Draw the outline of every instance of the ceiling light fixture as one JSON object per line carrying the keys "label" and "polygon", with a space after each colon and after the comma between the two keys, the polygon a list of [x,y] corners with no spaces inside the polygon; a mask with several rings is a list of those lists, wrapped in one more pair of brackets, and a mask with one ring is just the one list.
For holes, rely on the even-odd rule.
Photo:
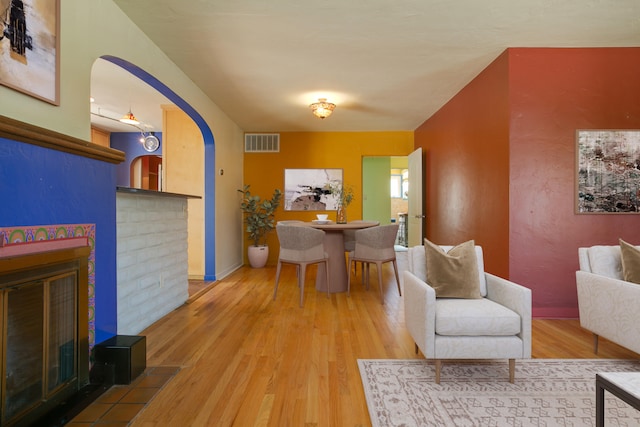
{"label": "ceiling light fixture", "polygon": [[128,113],[123,116],[119,121],[123,123],[134,125],[136,125],[141,124],[133,114],[130,109]]}
{"label": "ceiling light fixture", "polygon": [[312,110],[313,114],[318,118],[323,119],[331,115],[336,106],[335,104],[328,102],[326,98],[318,98],[318,102],[310,104],[309,106]]}

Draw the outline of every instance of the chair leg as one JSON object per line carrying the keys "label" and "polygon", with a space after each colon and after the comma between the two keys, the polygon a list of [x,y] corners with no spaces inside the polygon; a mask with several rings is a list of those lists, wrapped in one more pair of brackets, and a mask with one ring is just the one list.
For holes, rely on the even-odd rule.
{"label": "chair leg", "polygon": [[276,296],[278,287],[279,280],[281,269],[282,264],[279,259],[277,265],[276,274],[274,291],[273,298],[274,302],[276,300]]}
{"label": "chair leg", "polygon": [[300,265],[300,275],[298,279],[298,284],[300,292],[300,305],[301,309],[303,307],[304,293],[304,286],[306,267],[306,263],[305,265],[304,263]]}
{"label": "chair leg", "polygon": [[513,384],[515,379],[515,359],[509,359],[509,382]]}
{"label": "chair leg", "polygon": [[384,296],[382,282],[382,263],[380,262],[376,262],[378,274],[379,287],[381,300],[381,304],[385,305],[384,304]]}
{"label": "chair leg", "polygon": [[397,264],[396,259],[392,260],[396,280],[399,293],[400,296],[402,296],[400,284],[398,271]]}
{"label": "chair leg", "polygon": [[369,286],[370,268],[370,263],[367,262],[365,266],[364,274],[363,278],[365,281],[366,290],[368,291],[369,290]]}
{"label": "chair leg", "polygon": [[418,343],[414,343],[415,347],[415,354],[418,354],[419,350],[419,348],[417,344]]}
{"label": "chair leg", "polygon": [[348,263],[348,268],[347,270],[349,274],[348,273],[347,290],[347,295],[349,298],[350,294],[351,276],[350,272],[351,268],[351,265],[355,265],[355,261],[353,261],[349,256]]}
{"label": "chair leg", "polygon": [[594,353],[597,354],[598,352],[599,341],[599,337],[598,335],[594,333],[593,336]]}
{"label": "chair leg", "polygon": [[436,384],[440,384],[441,370],[442,366],[442,362],[440,359],[436,359],[438,360],[435,360],[435,380]]}
{"label": "chair leg", "polygon": [[324,262],[325,266],[325,270],[327,281],[326,280],[327,290],[327,296],[330,300],[330,291],[329,284],[330,286],[329,275],[329,270],[328,261],[326,258]]}

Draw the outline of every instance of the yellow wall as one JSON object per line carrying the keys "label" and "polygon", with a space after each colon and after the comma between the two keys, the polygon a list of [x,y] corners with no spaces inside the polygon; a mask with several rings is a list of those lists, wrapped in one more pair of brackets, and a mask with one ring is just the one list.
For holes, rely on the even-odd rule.
{"label": "yellow wall", "polygon": [[[298,168],[342,168],[344,183],[354,187],[355,199],[347,209],[347,220],[361,219],[362,211],[361,193],[362,161],[362,156],[406,156],[413,150],[413,131],[391,131],[387,132],[280,132],[280,153],[244,153],[244,183],[250,185],[252,194],[270,199],[274,189],[284,190],[284,170]],[[282,206],[276,211],[276,220],[299,219],[310,221],[319,212],[284,211]],[[276,264],[278,254],[278,242],[275,231],[268,236],[268,242],[270,249],[269,264]],[[335,220],[335,212],[329,212],[329,217]],[[249,243],[244,232],[245,249]]]}
{"label": "yellow wall", "polygon": [[204,142],[199,129],[194,121],[178,107],[162,105],[163,115],[163,191],[192,195],[202,197],[188,199],[188,274],[190,279],[203,280],[205,274],[204,257],[205,248],[204,235],[204,206],[205,198],[204,187],[205,177],[204,154]]}

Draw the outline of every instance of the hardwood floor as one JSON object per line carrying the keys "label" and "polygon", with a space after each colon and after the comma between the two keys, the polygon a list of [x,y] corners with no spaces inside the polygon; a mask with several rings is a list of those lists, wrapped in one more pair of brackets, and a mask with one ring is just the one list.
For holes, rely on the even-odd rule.
{"label": "hardwood floor", "polygon": [[[180,371],[161,390],[130,425],[139,426],[371,426],[356,362],[358,358],[391,358],[402,359],[423,358],[414,353],[414,344],[404,327],[403,300],[399,297],[390,266],[384,265],[385,304],[381,305],[374,266],[372,273],[371,289],[366,291],[357,277],[350,297],[342,293],[328,297],[314,288],[315,267],[307,272],[304,308],[299,307],[294,267],[284,267],[276,301],[272,301],[275,267],[259,269],[243,268],[219,282],[196,300],[179,308],[141,333],[147,336],[147,366],[180,367]],[[533,320],[533,358],[640,358],[640,356],[601,338],[598,356],[593,353],[591,334],[581,328],[576,320]]]}

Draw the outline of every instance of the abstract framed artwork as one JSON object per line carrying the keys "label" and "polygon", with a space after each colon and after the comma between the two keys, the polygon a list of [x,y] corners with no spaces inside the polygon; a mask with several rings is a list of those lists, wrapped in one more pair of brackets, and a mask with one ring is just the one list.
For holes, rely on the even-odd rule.
{"label": "abstract framed artwork", "polygon": [[576,213],[595,213],[599,214],[612,213],[640,213],[640,130],[578,130],[576,135],[577,143],[577,193]]}
{"label": "abstract framed artwork", "polygon": [[343,169],[285,169],[284,184],[284,209],[290,211],[317,211],[336,210],[338,205],[336,196],[332,193],[332,189],[341,186],[343,178]]}
{"label": "abstract framed artwork", "polygon": [[59,105],[60,17],[60,0],[41,1],[37,0],[0,0],[0,84],[55,105]]}

